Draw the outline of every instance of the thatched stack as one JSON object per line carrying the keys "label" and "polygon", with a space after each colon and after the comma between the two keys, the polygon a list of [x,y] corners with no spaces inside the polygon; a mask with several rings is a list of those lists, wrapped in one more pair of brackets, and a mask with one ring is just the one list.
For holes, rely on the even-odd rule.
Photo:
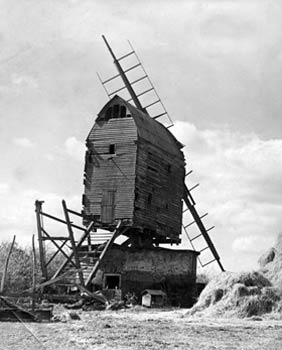
{"label": "thatched stack", "polygon": [[257,272],[247,273],[238,273],[224,272],[211,280],[201,294],[198,301],[191,310],[189,310],[188,315],[206,316],[231,317],[247,317],[261,315],[275,311],[280,311],[282,308],[282,304],[280,303],[281,297],[279,290],[271,286],[270,281],[261,274]]}
{"label": "thatched stack", "polygon": [[261,268],[261,273],[269,279],[274,286],[280,289],[282,289],[282,234],[280,234],[274,247],[272,248],[259,259],[259,263]]}
{"label": "thatched stack", "polygon": [[259,272],[243,273],[236,273],[226,272],[222,273],[211,280],[201,294],[198,301],[188,313],[188,315],[206,316],[233,317],[244,317],[259,316],[270,313],[276,317],[282,317],[282,233],[278,238],[276,245],[260,258],[259,263],[261,268]]}

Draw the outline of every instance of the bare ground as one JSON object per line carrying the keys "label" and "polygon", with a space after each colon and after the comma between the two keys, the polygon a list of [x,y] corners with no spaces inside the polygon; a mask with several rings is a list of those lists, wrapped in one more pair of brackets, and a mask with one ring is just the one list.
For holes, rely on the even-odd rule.
{"label": "bare ground", "polygon": [[60,350],[109,349],[113,350],[132,349],[189,349],[198,350],[225,349],[278,350],[282,350],[282,320],[253,320],[249,319],[239,320],[191,318],[183,317],[185,310],[181,309],[173,310],[133,310],[90,312],[79,312],[81,320],[62,323],[12,323],[4,322],[0,323],[0,350],[6,350],[10,349],[17,350],[33,350],[37,349]]}

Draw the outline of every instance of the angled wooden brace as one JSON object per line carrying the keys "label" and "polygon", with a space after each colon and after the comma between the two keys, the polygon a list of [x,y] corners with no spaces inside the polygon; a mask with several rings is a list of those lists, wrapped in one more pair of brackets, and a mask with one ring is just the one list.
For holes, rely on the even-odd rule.
{"label": "angled wooden brace", "polygon": [[78,274],[80,283],[83,287],[84,285],[84,280],[83,273],[80,269],[81,267],[76,245],[74,236],[70,219],[68,211],[65,200],[63,200],[62,203],[64,213],[66,222],[67,222],[67,226],[70,240],[71,242],[74,259],[76,268],[79,270]]}
{"label": "angled wooden brace", "polygon": [[[80,239],[76,246],[76,249],[78,249],[82,244],[88,236],[93,228],[95,223],[93,220],[89,225]],[[69,259],[66,259],[64,263],[63,263],[52,277],[51,280],[52,280],[58,277],[59,275],[68,264],[70,261],[74,256],[74,252],[72,251],[68,258]]]}
{"label": "angled wooden brace", "polygon": [[87,279],[85,283],[86,287],[88,287],[92,279],[95,275],[98,269],[100,264],[104,257],[106,253],[109,249],[118,235],[119,235],[121,230],[122,222],[120,219],[119,221],[114,232],[113,232],[112,236],[108,241],[101,254],[95,264]]}

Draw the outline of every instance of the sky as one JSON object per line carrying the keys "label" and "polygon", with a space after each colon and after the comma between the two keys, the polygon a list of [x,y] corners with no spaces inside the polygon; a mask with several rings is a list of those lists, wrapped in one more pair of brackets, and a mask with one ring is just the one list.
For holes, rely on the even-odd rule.
{"label": "sky", "polygon": [[44,209],[52,214],[62,216],[61,200],[65,199],[71,208],[80,212],[84,161],[85,140],[97,114],[108,100],[95,72],[106,78],[115,74],[114,66],[101,37],[105,34],[118,56],[129,52],[127,39],[132,43],[175,124],[170,130],[185,146],[187,170],[193,169],[193,173],[187,179],[187,187],[200,183],[193,193],[199,214],[210,213],[204,222],[207,227],[216,225],[210,233],[225,268],[234,271],[256,269],[259,256],[271,246],[282,229],[282,120],[280,116],[282,108],[282,1],[278,0],[221,0],[136,1],[60,0],[0,0],[0,136],[1,158],[0,187],[0,241],[11,240],[14,233],[21,245],[31,245],[31,235],[36,233],[34,203],[36,199],[45,200]]}

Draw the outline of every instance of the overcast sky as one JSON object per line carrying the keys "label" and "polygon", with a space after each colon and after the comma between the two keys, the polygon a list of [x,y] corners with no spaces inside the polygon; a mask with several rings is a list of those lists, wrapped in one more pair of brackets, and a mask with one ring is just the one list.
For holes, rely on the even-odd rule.
{"label": "overcast sky", "polygon": [[271,245],[282,228],[282,97],[282,1],[250,0],[163,1],[33,0],[0,0],[0,99],[1,103],[0,134],[1,160],[0,187],[0,240],[10,240],[15,233],[19,243],[30,244],[32,234],[36,232],[34,209],[35,198],[45,200],[46,209],[55,214],[60,214],[60,201],[64,198],[73,209],[80,211],[81,204],[84,152],[84,142],[98,112],[108,100],[96,74],[97,70],[104,78],[115,74],[114,66],[101,38],[104,33],[119,56],[128,52],[127,38],[132,43],[156,87],[175,124],[171,130],[184,145],[188,170],[193,169],[193,175],[187,179],[188,188],[199,182],[201,186],[193,191],[199,213],[210,212],[205,224],[217,226],[210,232],[227,270],[254,269],[261,253]]}

